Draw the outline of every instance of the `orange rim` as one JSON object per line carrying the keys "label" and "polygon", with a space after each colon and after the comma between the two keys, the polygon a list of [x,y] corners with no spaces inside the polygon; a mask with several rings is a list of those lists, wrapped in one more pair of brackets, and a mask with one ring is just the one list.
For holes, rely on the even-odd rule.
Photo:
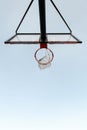
{"label": "orange rim", "polygon": [[53,50],[51,50],[48,48],[45,49],[48,50],[51,52],[52,57],[49,61],[45,63],[41,63],[37,57],[37,53],[42,49],[44,48],[40,48],[38,49],[37,49],[34,55],[35,58],[38,63],[38,64],[42,65],[46,65],[52,62],[54,57],[54,55],[52,51]]}

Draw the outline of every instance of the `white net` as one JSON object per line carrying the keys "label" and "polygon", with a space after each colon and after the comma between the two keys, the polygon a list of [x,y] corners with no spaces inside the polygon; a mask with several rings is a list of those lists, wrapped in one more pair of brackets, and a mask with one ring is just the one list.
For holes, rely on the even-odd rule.
{"label": "white net", "polygon": [[44,69],[50,67],[51,66],[51,62],[49,62],[50,60],[50,55],[47,55],[45,56],[39,60],[38,65],[40,69]]}

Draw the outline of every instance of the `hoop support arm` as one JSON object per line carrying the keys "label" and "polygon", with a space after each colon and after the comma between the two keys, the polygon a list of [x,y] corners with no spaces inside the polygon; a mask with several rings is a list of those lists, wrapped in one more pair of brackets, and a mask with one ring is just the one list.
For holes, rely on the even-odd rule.
{"label": "hoop support arm", "polygon": [[52,4],[60,16],[67,27],[69,29],[70,33],[71,34],[72,34],[72,30],[70,28],[68,24],[60,12],[59,9],[58,9],[53,1],[54,0],[50,0]]}
{"label": "hoop support arm", "polygon": [[16,35],[18,31],[25,17],[31,6],[34,0],[31,0],[30,4],[29,5],[22,18],[15,32],[16,32]]}

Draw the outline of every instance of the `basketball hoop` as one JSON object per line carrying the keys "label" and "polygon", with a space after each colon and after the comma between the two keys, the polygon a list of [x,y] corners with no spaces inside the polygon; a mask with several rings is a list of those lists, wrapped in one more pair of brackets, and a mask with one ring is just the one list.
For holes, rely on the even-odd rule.
{"label": "basketball hoop", "polygon": [[[47,44],[45,43],[41,45],[40,44],[40,48],[37,50],[36,51],[34,56],[36,60],[38,63],[40,69],[44,69],[51,66],[51,62],[53,61],[54,55],[51,49],[47,48]],[[43,47],[41,47],[41,46],[42,46]]]}
{"label": "basketball hoop", "polygon": [[45,8],[46,8],[46,2],[48,1],[44,0],[38,0],[39,17],[40,21],[40,33],[35,32],[31,33],[20,32],[19,30],[27,14],[30,9],[31,6],[35,0],[31,0],[31,1],[28,6],[28,7],[25,12],[22,18],[19,23],[15,32],[15,35],[14,35],[9,39],[6,41],[5,40],[5,44],[35,44],[33,45],[38,44],[40,44],[40,48],[36,50],[35,54],[34,55],[35,58],[38,63],[39,67],[42,69],[49,67],[50,67],[52,61],[54,57],[54,55],[52,51],[53,50],[50,50],[47,46],[47,44],[75,44],[82,43],[82,41],[81,41],[75,36],[73,34],[71,29],[63,16],[56,5],[53,0],[50,0],[50,1],[52,5],[56,11],[56,12],[60,17],[63,22],[67,28],[68,30],[69,31],[64,33],[56,32],[58,33],[54,32],[55,33],[51,32],[47,32],[47,28],[46,28],[47,26],[46,17],[47,19],[46,14],[47,12]]}

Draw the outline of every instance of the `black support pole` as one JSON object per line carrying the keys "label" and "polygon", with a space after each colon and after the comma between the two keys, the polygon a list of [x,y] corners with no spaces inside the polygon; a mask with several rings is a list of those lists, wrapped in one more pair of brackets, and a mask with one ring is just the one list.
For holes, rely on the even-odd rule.
{"label": "black support pole", "polygon": [[46,22],[45,9],[45,0],[38,0],[39,5],[39,9],[40,21],[40,29],[41,33],[40,42],[46,42],[47,41],[46,32]]}

